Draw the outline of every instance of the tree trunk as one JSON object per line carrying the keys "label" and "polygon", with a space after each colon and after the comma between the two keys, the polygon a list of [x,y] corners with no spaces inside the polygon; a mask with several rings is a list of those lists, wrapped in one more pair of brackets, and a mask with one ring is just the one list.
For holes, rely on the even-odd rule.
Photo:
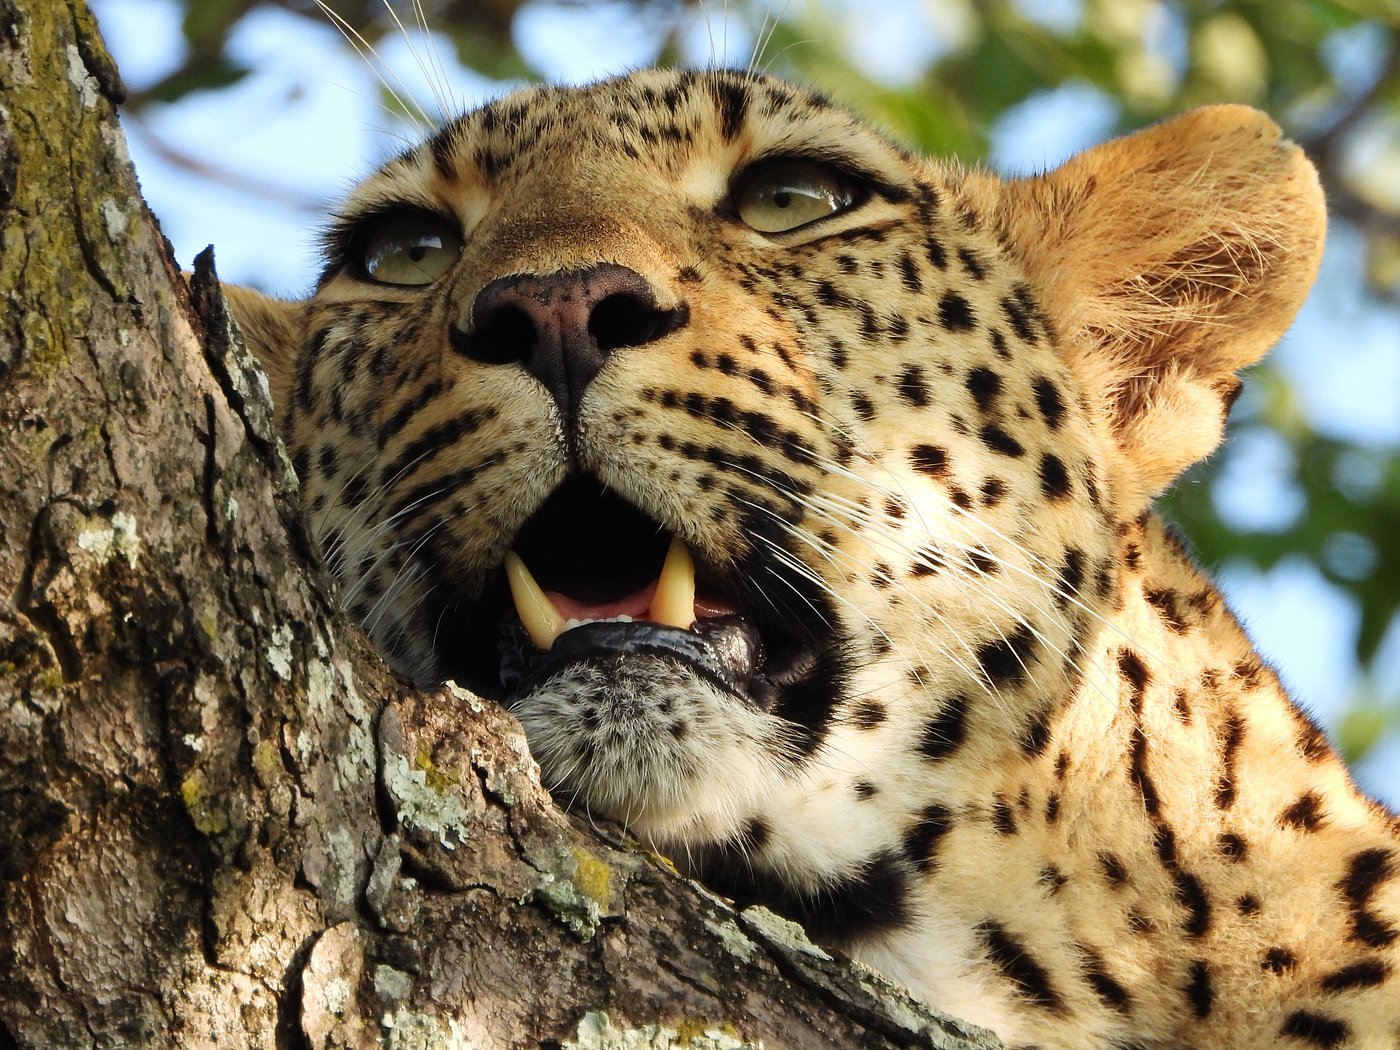
{"label": "tree trunk", "polygon": [[757,908],[739,914],[615,832],[570,821],[543,793],[518,725],[503,711],[453,687],[418,695],[393,682],[358,632],[340,616],[299,520],[293,473],[272,428],[265,380],[240,344],[206,262],[187,291],[138,192],[113,110],[123,91],[90,14],[79,0],[0,0],[0,828],[0,1046],[465,1047],[991,1046],[990,1038],[926,1011],[880,979],[810,946],[797,928]]}

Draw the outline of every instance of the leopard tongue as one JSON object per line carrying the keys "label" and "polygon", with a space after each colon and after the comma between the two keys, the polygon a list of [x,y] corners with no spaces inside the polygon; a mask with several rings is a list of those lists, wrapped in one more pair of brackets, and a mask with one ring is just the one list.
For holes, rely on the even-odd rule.
{"label": "leopard tongue", "polygon": [[684,541],[673,537],[658,579],[628,596],[606,603],[587,603],[564,595],[545,593],[515,551],[506,555],[505,570],[517,613],[525,630],[536,647],[546,651],[570,625],[569,620],[595,620],[623,615],[685,630],[694,625],[696,614],[694,565]]}

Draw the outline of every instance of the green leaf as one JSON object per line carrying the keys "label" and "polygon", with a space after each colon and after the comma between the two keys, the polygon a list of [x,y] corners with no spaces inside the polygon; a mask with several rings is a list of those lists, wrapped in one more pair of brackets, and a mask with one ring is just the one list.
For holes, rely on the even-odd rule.
{"label": "green leaf", "polygon": [[143,92],[143,100],[169,103],[176,101],[196,91],[216,90],[228,87],[240,81],[251,72],[249,68],[220,57],[215,59],[188,64],[150,87]]}

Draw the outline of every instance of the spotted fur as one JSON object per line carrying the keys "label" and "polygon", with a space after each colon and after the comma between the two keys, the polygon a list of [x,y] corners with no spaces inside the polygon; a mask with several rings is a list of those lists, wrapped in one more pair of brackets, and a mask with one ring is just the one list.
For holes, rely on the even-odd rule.
{"label": "spotted fur", "polygon": [[[1047,175],[1015,182],[910,155],[818,96],[744,73],[647,72],[579,88],[529,88],[465,114],[355,187],[340,210],[316,294],[292,305],[234,290],[233,304],[269,374],[315,531],[350,605],[400,673],[426,684],[458,671],[496,627],[473,612],[500,583],[501,559],[558,486],[583,473],[680,538],[766,630],[799,638],[803,661],[769,671],[764,696],[744,698],[667,660],[596,659],[577,664],[516,704],[547,781],[572,804],[614,817],[737,900],[768,903],[947,1010],[992,1028],[1015,1047],[1384,1047],[1400,1043],[1400,846],[1395,819],[1360,794],[1325,739],[1258,657],[1216,590],[1149,507],[1154,496],[1218,443],[1240,369],[1261,356],[1287,326],[1316,271],[1324,222],[1313,169],[1263,115],[1238,107],[1209,108],[1089,151]],[[643,281],[651,334],[608,346],[566,396],[489,339],[475,308],[503,278],[558,294],[560,274],[599,272],[622,267]],[[735,218],[735,179],[772,158],[804,159],[837,169],[861,188],[852,207],[788,234],[762,235]],[[459,229],[464,247],[446,274],[422,288],[374,285],[354,262],[367,223],[411,207]]]}

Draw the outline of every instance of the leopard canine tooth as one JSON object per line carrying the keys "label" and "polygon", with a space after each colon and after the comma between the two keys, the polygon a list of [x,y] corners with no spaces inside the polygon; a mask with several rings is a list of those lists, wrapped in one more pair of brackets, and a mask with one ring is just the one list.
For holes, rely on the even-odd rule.
{"label": "leopard canine tooth", "polygon": [[695,574],[694,563],[684,542],[678,537],[673,537],[646,617],[651,622],[683,629],[691,628],[695,620]]}
{"label": "leopard canine tooth", "polygon": [[507,552],[504,562],[508,581],[517,613],[525,630],[536,647],[542,650],[549,650],[557,638],[566,628],[566,621],[539,585],[515,551]]}

